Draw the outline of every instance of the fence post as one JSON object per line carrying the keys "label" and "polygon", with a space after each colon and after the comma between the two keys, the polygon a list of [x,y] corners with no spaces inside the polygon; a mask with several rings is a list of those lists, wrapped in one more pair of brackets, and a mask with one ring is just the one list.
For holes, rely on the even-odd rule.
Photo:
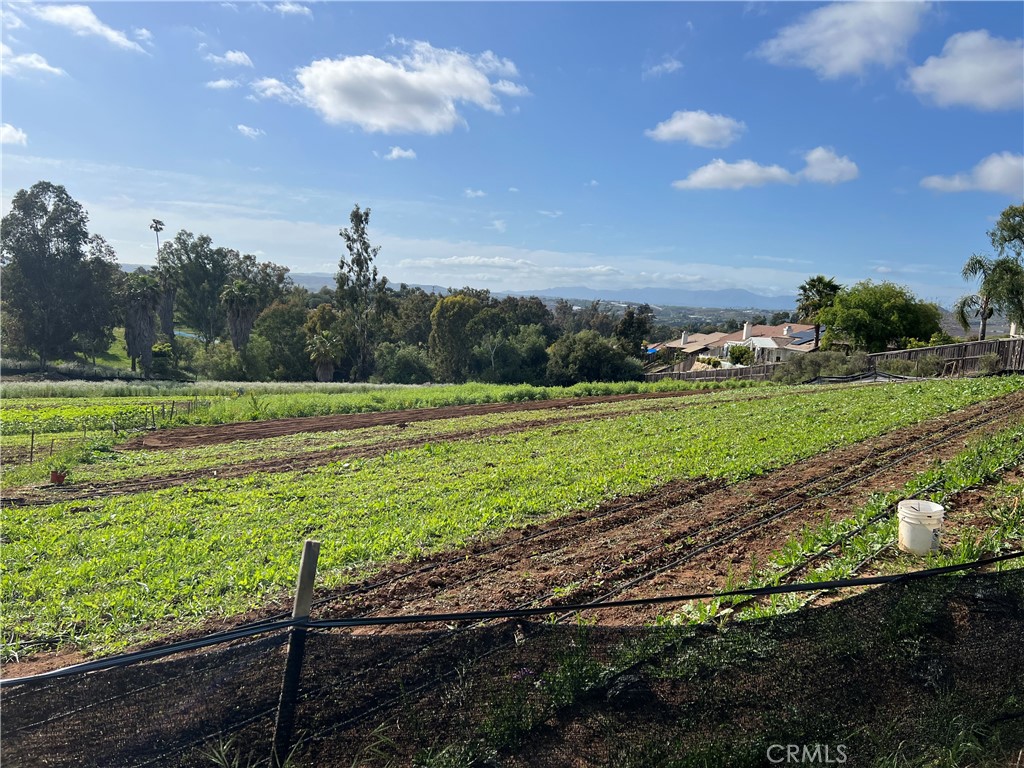
{"label": "fence post", "polygon": [[33,464],[34,454],[34,449],[35,431],[33,428],[31,432],[30,450],[29,465]]}
{"label": "fence post", "polygon": [[[288,650],[274,732],[271,760],[273,768],[283,766],[289,754],[295,722],[295,710],[297,702],[307,631],[302,623],[292,628],[289,639]],[[302,553],[292,615],[293,619],[305,622],[309,618],[320,546],[320,542],[306,539]]]}

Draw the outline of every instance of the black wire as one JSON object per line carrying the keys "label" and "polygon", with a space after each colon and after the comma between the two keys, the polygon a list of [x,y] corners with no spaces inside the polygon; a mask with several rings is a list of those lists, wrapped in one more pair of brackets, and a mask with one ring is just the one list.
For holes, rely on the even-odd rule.
{"label": "black wire", "polygon": [[977,561],[892,575],[803,583],[712,593],[701,593],[632,599],[628,600],[501,610],[383,617],[370,617],[330,620],[289,619],[211,635],[192,640],[41,673],[34,676],[0,680],[0,687],[30,684],[67,676],[100,671],[244,638],[258,634],[300,626],[315,629],[343,628],[420,623],[445,623],[527,617],[558,613],[579,612],[589,610],[639,606],[738,596],[761,596],[884,584],[905,580],[918,579],[973,569],[996,563],[1024,557],[1024,550]]}

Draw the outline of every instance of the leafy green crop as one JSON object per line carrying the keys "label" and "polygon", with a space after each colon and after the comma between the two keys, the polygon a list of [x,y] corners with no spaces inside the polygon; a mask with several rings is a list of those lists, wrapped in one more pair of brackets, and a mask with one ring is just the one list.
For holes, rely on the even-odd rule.
{"label": "leafy green crop", "polygon": [[293,585],[297,559],[304,537],[321,539],[320,579],[323,586],[335,586],[371,572],[389,560],[462,545],[472,538],[596,505],[617,496],[651,490],[668,480],[703,477],[743,478],[1020,388],[1021,379],[1002,378],[918,383],[789,394],[766,400],[713,402],[678,410],[643,410],[612,419],[551,425],[474,441],[436,442],[370,459],[339,462],[304,472],[253,475],[230,481],[211,480],[138,495],[5,510],[2,576],[3,636],[11,652],[69,644],[96,652],[109,652],[215,615],[234,614],[286,592]]}

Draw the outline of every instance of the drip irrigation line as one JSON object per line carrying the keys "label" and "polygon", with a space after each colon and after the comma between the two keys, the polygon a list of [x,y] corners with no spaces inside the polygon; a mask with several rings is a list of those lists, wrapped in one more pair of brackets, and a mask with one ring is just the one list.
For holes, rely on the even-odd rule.
{"label": "drip irrigation line", "polygon": [[[624,592],[653,577],[676,568],[680,565],[723,544],[735,539],[755,529],[779,519],[802,507],[806,498],[777,512],[762,517],[739,529],[723,535],[653,570],[649,570],[606,593],[592,602],[597,603]],[[996,420],[1001,415],[997,413],[982,420],[969,422],[951,427],[948,432],[943,432],[933,441],[908,453],[902,455],[870,471],[866,474],[861,474],[833,488],[814,495],[810,499],[819,499],[826,498],[877,475],[911,458],[972,430]],[[722,527],[748,514],[749,510],[740,512],[720,521],[712,526],[711,530]],[[571,609],[557,620],[560,621],[572,615]],[[795,491],[784,493],[779,499],[793,495]]]}
{"label": "drip irrigation line", "polygon": [[859,586],[869,586],[930,577],[963,571],[1024,557],[1024,550],[981,560],[924,570],[862,578],[802,583],[726,591],[630,599],[626,600],[499,610],[382,617],[364,617],[330,620],[289,619],[237,630],[228,631],[143,651],[111,657],[25,677],[0,679],[0,688],[46,681],[55,678],[100,671],[245,638],[258,634],[300,626],[311,629],[325,629],[401,625],[419,623],[445,623],[531,617],[559,613],[572,613],[598,609],[619,608],[741,596],[764,596],[812,591],[819,591]]}

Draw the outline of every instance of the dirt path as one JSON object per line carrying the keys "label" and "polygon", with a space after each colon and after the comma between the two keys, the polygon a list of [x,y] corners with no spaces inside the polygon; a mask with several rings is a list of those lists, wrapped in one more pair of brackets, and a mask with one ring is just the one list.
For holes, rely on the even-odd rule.
{"label": "dirt path", "polygon": [[680,397],[708,394],[717,390],[699,390],[641,393],[606,396],[581,397],[507,403],[490,403],[370,413],[342,414],[225,424],[202,427],[184,427],[162,430],[135,439],[120,446],[121,450],[182,448],[267,438],[302,433],[347,430],[389,425],[400,425],[415,422],[524,411],[568,408],[629,400]]}

